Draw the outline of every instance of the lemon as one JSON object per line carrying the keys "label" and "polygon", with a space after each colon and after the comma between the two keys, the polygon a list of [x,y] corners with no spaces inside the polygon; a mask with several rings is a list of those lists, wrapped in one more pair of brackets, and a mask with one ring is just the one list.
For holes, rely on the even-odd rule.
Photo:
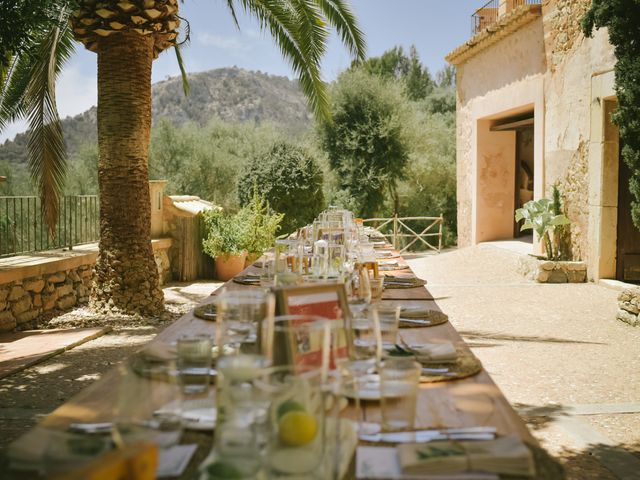
{"label": "lemon", "polygon": [[207,472],[210,476],[209,479],[229,479],[234,480],[243,478],[242,473],[234,466],[229,463],[222,461],[217,461],[207,467]]}
{"label": "lemon", "polygon": [[296,401],[292,400],[288,400],[280,405],[277,410],[277,416],[279,420],[283,415],[289,412],[294,411],[305,411],[304,406],[300,403]]}
{"label": "lemon", "polygon": [[317,433],[317,423],[314,416],[304,411],[289,411],[282,416],[279,421],[279,438],[285,445],[292,446],[302,446],[312,442]]}

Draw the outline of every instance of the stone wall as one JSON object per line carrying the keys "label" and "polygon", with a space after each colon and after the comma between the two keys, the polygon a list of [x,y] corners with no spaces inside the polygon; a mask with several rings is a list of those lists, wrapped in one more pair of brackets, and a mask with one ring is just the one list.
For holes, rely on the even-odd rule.
{"label": "stone wall", "polygon": [[0,285],[0,331],[28,328],[37,322],[39,316],[53,310],[65,310],[88,301],[91,285],[93,281],[93,267],[89,265],[82,265],[76,268],[39,276],[30,277]]}
{"label": "stone wall", "polygon": [[[0,331],[21,330],[35,327],[43,317],[56,311],[65,311],[88,302],[94,275],[93,268],[96,258],[95,250],[88,253],[60,258],[53,261],[45,255],[39,255],[47,261],[40,265],[36,262],[32,262],[26,267],[17,267],[11,270],[0,271]],[[172,243],[170,238],[153,240],[153,250],[161,285],[171,280],[171,272],[169,252]]]}
{"label": "stone wall", "polygon": [[619,309],[617,315],[616,314],[617,319],[633,326],[640,326],[640,287],[623,290],[618,297],[618,305]]}

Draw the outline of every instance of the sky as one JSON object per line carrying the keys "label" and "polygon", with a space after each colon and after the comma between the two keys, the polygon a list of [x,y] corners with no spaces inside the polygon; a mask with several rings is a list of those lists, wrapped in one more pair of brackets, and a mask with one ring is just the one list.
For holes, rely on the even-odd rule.
{"label": "sky", "polygon": [[[446,54],[469,39],[471,24],[470,15],[485,2],[481,0],[349,0],[366,38],[368,56],[378,56],[394,46],[401,45],[407,50],[414,44],[423,62],[433,74],[444,67]],[[189,21],[192,41],[182,51],[188,73],[232,66],[295,78],[292,71],[268,34],[261,32],[258,23],[246,15],[239,15],[240,31],[236,28],[229,13],[225,0],[188,0],[180,4],[181,16]],[[74,55],[58,80],[56,93],[58,108],[61,118],[78,114],[97,104],[96,55],[78,44]],[[325,81],[331,81],[351,63],[351,57],[333,34],[321,67]],[[160,55],[153,65],[153,82],[179,74],[175,55],[172,49]],[[25,122],[17,122],[0,133],[0,143],[26,129]]]}

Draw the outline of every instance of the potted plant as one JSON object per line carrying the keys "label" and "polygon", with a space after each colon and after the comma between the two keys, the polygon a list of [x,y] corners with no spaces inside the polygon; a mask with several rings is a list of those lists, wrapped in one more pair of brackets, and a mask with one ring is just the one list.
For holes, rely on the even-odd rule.
{"label": "potted plant", "polygon": [[524,220],[520,231],[533,230],[544,245],[545,257],[533,257],[529,256],[521,259],[519,269],[524,275],[541,283],[580,283],[586,281],[586,263],[577,261],[568,261],[569,253],[568,248],[560,237],[564,236],[568,233],[565,229],[571,222],[562,212],[557,187],[554,186],[554,200],[547,199],[533,200],[528,202],[514,213],[517,222]]}
{"label": "potted plant", "polygon": [[249,265],[259,258],[266,251],[274,245],[276,238],[276,234],[279,229],[285,215],[272,211],[268,202],[263,195],[260,195],[254,185],[253,194],[250,201],[239,213],[246,227],[245,249],[247,252],[245,266]]}
{"label": "potted plant", "polygon": [[223,281],[228,281],[243,270],[247,253],[245,249],[247,234],[246,221],[240,213],[230,214],[215,210],[204,212],[205,227],[208,233],[207,238],[203,240],[203,249],[205,253],[214,258],[217,278]]}

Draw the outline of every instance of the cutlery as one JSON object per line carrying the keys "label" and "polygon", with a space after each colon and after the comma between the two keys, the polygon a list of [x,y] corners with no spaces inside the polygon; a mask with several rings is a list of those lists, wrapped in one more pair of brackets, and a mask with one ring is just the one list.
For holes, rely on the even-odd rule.
{"label": "cutlery", "polygon": [[451,373],[450,371],[449,373],[449,368],[422,368],[422,373],[425,374],[438,374]]}
{"label": "cutlery", "polygon": [[425,430],[409,431],[393,432],[370,434],[362,434],[359,436],[361,440],[373,442],[403,443],[426,442],[441,440],[491,440],[495,438],[497,429],[494,427],[469,427],[465,428],[456,428],[436,430]]}
{"label": "cutlery", "polygon": [[432,321],[430,320],[418,319],[414,319],[401,317],[398,319],[402,322],[414,324],[419,325],[428,325],[432,323]]}

